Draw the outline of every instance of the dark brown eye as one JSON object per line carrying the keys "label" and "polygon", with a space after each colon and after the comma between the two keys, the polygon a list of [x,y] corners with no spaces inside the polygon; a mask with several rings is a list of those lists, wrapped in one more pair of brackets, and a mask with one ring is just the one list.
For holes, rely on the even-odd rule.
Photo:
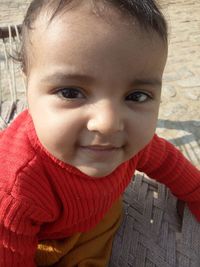
{"label": "dark brown eye", "polygon": [[125,100],[128,101],[141,102],[145,102],[153,98],[150,95],[144,92],[139,91],[135,91],[137,92],[134,92],[130,94],[127,96],[126,96]]}
{"label": "dark brown eye", "polygon": [[63,98],[70,99],[80,99],[85,98],[85,97],[81,91],[80,89],[74,88],[62,88],[57,91],[57,92],[59,95],[60,96]]}

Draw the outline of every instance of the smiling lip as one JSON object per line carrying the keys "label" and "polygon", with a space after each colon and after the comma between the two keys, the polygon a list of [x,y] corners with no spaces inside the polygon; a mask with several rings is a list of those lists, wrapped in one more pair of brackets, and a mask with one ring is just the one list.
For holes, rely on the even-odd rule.
{"label": "smiling lip", "polygon": [[122,148],[123,147],[118,147],[110,145],[91,145],[89,146],[80,146],[81,148],[90,150],[95,151],[109,151],[118,150]]}
{"label": "smiling lip", "polygon": [[123,147],[124,146],[118,147],[120,146],[104,145],[91,145],[87,146],[80,146],[80,148],[85,155],[88,155],[89,158],[93,160],[102,161],[114,159],[117,155],[118,157],[120,152],[121,154]]}
{"label": "smiling lip", "polygon": [[123,147],[108,145],[90,145],[88,146],[80,146],[81,149],[87,153],[88,153],[96,157],[105,157],[109,156],[110,157],[116,153],[121,151]]}

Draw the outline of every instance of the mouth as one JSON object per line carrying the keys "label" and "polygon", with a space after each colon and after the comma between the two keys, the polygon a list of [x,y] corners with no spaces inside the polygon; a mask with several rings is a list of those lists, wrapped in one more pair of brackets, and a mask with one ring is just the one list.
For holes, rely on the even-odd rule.
{"label": "mouth", "polygon": [[112,144],[102,144],[82,145],[82,144],[77,147],[77,154],[82,165],[84,163],[88,163],[86,164],[95,168],[107,168],[107,167],[112,165],[117,166],[123,162],[126,154],[125,147],[124,145],[118,146],[120,145]]}
{"label": "mouth", "polygon": [[101,152],[106,151],[112,151],[119,150],[123,148],[123,146],[106,145],[105,145],[90,145],[86,146],[80,146],[80,148],[89,150],[94,151],[100,152],[103,151]]}
{"label": "mouth", "polygon": [[100,161],[109,161],[113,159],[113,160],[119,157],[120,154],[122,157],[123,147],[123,146],[118,147],[120,146],[106,145],[90,145],[86,146],[80,146],[79,148],[81,153],[82,151],[83,155],[88,156],[90,159]]}

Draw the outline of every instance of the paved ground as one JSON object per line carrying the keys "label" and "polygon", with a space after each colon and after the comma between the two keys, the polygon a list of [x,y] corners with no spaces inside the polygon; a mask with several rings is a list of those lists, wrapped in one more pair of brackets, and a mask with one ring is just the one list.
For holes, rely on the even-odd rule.
{"label": "paved ground", "polygon": [[[193,161],[193,163],[200,167],[200,15],[200,1],[194,0],[187,1],[185,0],[170,0],[165,4],[166,1],[162,0],[163,4],[163,11],[169,23],[169,38],[170,40],[168,61],[164,76],[163,87],[163,94],[158,125],[158,133],[175,143],[185,154],[189,158]],[[23,0],[0,0],[0,25],[11,23],[21,23],[27,4],[31,1]]]}

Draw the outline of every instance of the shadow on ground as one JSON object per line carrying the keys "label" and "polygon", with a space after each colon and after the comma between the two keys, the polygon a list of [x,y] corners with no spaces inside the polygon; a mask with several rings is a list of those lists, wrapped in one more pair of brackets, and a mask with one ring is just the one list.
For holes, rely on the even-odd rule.
{"label": "shadow on ground", "polygon": [[[182,150],[183,152],[191,161],[200,166],[200,121],[196,120],[182,121],[175,121],[159,119],[157,126],[158,129],[163,129],[167,131],[168,131],[168,137],[167,139]],[[172,131],[175,130],[174,132]]]}

